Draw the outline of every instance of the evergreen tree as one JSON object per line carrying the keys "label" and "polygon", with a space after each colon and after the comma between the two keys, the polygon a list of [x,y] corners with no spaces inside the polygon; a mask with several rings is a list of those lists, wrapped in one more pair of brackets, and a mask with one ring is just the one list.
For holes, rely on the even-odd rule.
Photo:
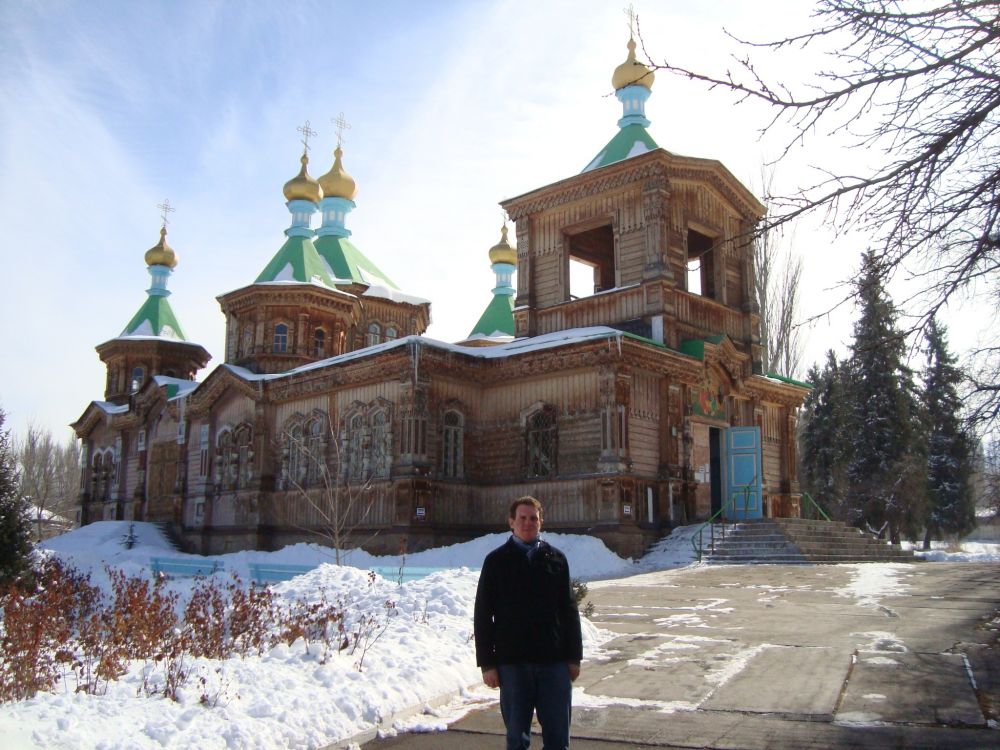
{"label": "evergreen tree", "polygon": [[850,444],[845,431],[847,410],[842,367],[831,349],[827,354],[827,361],[822,371],[814,364],[807,377],[813,388],[804,402],[800,457],[802,485],[831,517],[838,520],[847,520],[845,504],[847,450]]}
{"label": "evergreen tree", "polygon": [[848,378],[850,399],[849,438],[851,457],[847,467],[848,488],[847,501],[849,520],[859,526],[868,526],[877,531],[887,530],[893,542],[899,541],[900,533],[915,534],[922,524],[926,494],[924,475],[918,441],[919,431],[914,429],[913,379],[905,361],[906,346],[904,336],[897,326],[897,312],[884,287],[884,270],[875,252],[869,251],[864,254],[855,292],[860,308],[860,316],[854,326],[854,338]]}
{"label": "evergreen tree", "polygon": [[4,429],[5,413],[0,408],[0,587],[19,581],[30,569],[30,556],[32,548],[30,540],[30,521],[25,502],[18,489],[19,485],[14,452],[9,431]]}
{"label": "evergreen tree", "polygon": [[948,348],[946,330],[932,317],[925,332],[927,362],[924,374],[923,400],[927,454],[928,511],[925,523],[924,548],[929,548],[931,540],[945,534],[961,535],[971,531],[975,524],[975,505],[971,482],[974,466],[974,441],[961,417],[962,403],[958,391],[964,378]]}

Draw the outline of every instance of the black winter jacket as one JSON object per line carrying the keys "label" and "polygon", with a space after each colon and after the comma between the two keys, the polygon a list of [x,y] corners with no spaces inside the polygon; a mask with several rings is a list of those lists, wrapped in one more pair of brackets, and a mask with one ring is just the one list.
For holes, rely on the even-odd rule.
{"label": "black winter jacket", "polygon": [[484,669],[503,664],[548,663],[560,662],[579,663],[582,659],[582,641],[579,611],[572,594],[568,561],[563,553],[542,540],[530,560],[525,552],[511,538],[505,544],[488,554],[484,562],[477,589],[474,619],[477,664]]}

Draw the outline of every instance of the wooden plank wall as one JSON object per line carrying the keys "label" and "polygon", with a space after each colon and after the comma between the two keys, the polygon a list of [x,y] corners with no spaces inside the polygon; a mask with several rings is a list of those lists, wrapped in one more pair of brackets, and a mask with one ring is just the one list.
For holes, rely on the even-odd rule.
{"label": "wooden plank wall", "polygon": [[629,418],[629,447],[633,473],[639,476],[656,477],[661,462],[660,447],[660,419],[665,417],[665,410],[661,415],[660,386],[660,378],[648,373],[637,373],[632,378]]}

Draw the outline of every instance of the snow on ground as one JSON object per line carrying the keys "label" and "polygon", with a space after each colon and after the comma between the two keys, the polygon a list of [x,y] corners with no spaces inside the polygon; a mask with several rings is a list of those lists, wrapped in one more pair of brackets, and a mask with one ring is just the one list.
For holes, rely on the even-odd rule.
{"label": "snow on ground", "polygon": [[[241,552],[214,557],[225,569],[216,575],[223,585],[233,572],[248,582],[252,562],[314,566],[313,570],[274,587],[286,599],[342,601],[353,617],[372,612],[389,620],[388,628],[361,659],[359,653],[322,655],[316,645],[277,646],[262,656],[215,661],[191,659],[192,676],[177,702],[143,696],[143,682],[153,665],[137,664],[101,696],[74,693],[72,676],[53,694],[39,694],[34,699],[0,706],[0,732],[4,748],[200,748],[315,748],[365,732],[393,715],[450,695],[461,695],[463,704],[494,700],[496,693],[467,691],[480,682],[472,640],[472,611],[480,564],[487,553],[507,540],[507,534],[492,534],[462,544],[400,556],[376,557],[359,550],[348,553],[337,567],[331,550],[315,544],[298,544],[273,553]],[[130,576],[149,577],[153,557],[206,559],[176,552],[154,525],[101,521],[47,541],[42,548],[91,576],[92,583],[109,592],[108,565]],[[574,576],[588,579],[629,575],[637,566],[613,553],[594,537],[545,533],[545,538],[567,554]],[[610,636],[584,619],[585,650],[592,651]],[[400,583],[393,572],[401,567],[437,569],[422,579]],[[195,585],[192,579],[173,579],[166,584],[185,598]],[[387,600],[395,604],[391,618],[385,615]],[[370,567],[388,572],[370,579]],[[203,694],[215,705],[209,709],[202,705]],[[131,549],[124,544],[129,533],[135,536]]]}
{"label": "snow on ground", "polygon": [[907,542],[902,543],[903,549],[913,549],[916,555],[930,561],[963,562],[1000,562],[1000,542],[979,542],[965,541],[958,543],[951,542],[935,541],[927,551],[921,550],[922,544],[915,544]]}
{"label": "snow on ground", "polygon": [[[495,699],[496,693],[481,687],[472,640],[472,610],[480,565],[485,554],[505,541],[507,534],[492,534],[462,544],[396,557],[376,557],[354,550],[336,567],[330,549],[311,544],[294,545],[273,553],[241,552],[216,557],[225,567],[219,582],[227,582],[232,572],[249,581],[252,562],[316,566],[312,571],[274,587],[283,598],[342,600],[355,617],[365,612],[384,613],[386,600],[395,604],[387,630],[365,655],[359,670],[359,653],[325,655],[301,642],[275,647],[262,656],[222,661],[191,659],[192,677],[176,701],[143,696],[143,682],[153,665],[137,664],[103,695],[74,694],[72,677],[53,694],[41,694],[30,700],[0,706],[0,736],[4,750],[32,748],[100,748],[104,750],[152,748],[317,748],[368,731],[393,715],[432,704],[441,706],[396,723],[399,730],[430,730],[452,722],[465,711]],[[153,525],[134,523],[135,544],[129,549],[122,543],[131,530],[127,522],[98,522],[47,541],[42,548],[92,576],[92,583],[108,589],[107,565],[133,576],[149,577],[152,557],[205,559],[176,553]],[[638,562],[621,559],[593,537],[547,533],[543,536],[567,554],[573,575],[587,580],[612,579],[694,564],[691,540],[697,526],[679,527]],[[898,565],[858,565],[850,585],[838,593],[868,604],[904,590]],[[924,553],[933,560],[1000,561],[1000,544],[973,543]],[[584,620],[585,656],[595,658],[611,635]],[[392,572],[400,567],[439,569],[424,578],[399,584]],[[190,593],[194,582],[182,579],[168,583],[183,596]],[[387,576],[368,577],[370,567],[390,571]]]}

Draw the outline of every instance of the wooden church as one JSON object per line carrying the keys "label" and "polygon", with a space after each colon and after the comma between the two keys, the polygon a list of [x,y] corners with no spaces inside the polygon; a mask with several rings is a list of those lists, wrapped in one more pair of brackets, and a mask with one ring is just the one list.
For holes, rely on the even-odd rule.
{"label": "wooden church", "polygon": [[[637,60],[631,39],[626,60],[614,71],[613,84],[624,111],[616,134],[581,173],[500,203],[514,225],[515,245],[506,228],[488,255],[497,279],[492,298],[467,340],[447,344],[424,337],[431,303],[402,292],[351,240],[346,222],[357,192],[338,145],[331,170],[314,180],[303,153],[301,171],[283,188],[291,218],[285,243],[253,282],[217,297],[227,323],[224,363],[196,382],[210,355],[201,345],[187,341],[167,299],[167,281],[178,261],[164,230],[145,258],[152,280],[147,300],[119,336],[96,347],[108,370],[104,400],[92,402],[74,425],[85,456],[78,521],[132,519],[164,523],[188,551],[210,554],[315,541],[393,553],[448,544],[504,528],[510,500],[529,493],[545,503],[547,530],[596,535],[621,554],[636,555],[675,525],[705,520],[720,509],[727,517],[798,516],[795,421],[807,387],[761,370],[759,324],[753,291],[752,237],[765,208],[719,161],[676,155],[659,147],[649,133],[645,109],[654,74]],[[571,270],[585,269],[593,284],[571,290]]]}

